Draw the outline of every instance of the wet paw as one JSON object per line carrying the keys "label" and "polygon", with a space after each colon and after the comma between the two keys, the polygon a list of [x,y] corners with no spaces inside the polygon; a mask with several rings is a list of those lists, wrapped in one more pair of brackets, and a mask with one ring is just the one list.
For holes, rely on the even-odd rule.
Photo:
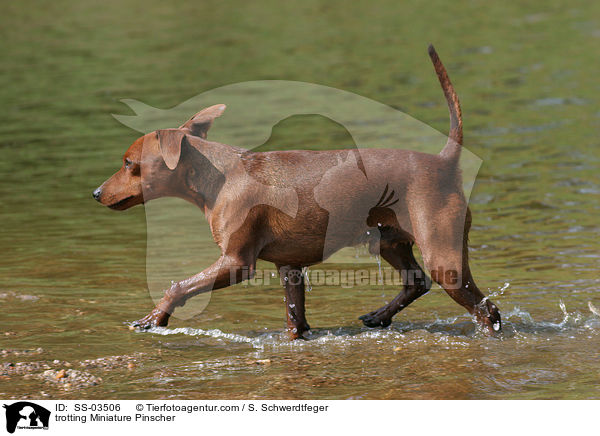
{"label": "wet paw", "polygon": [[387,315],[383,312],[377,310],[359,317],[362,321],[365,326],[373,328],[375,327],[379,327],[383,328],[388,327],[391,323],[391,317]]}
{"label": "wet paw", "polygon": [[308,332],[310,329],[310,325],[309,327],[308,323],[305,323],[300,326],[296,327],[292,325],[288,325],[288,333],[290,337],[291,340],[301,339],[303,340],[307,340],[304,336],[304,334]]}
{"label": "wet paw", "polygon": [[484,298],[477,306],[475,312],[475,316],[483,328],[486,329],[489,335],[495,337],[501,335],[502,327],[501,317],[497,306],[486,298]]}
{"label": "wet paw", "polygon": [[133,327],[137,327],[141,329],[149,329],[153,327],[162,326],[167,326],[169,317],[169,314],[159,309],[154,308],[148,315],[136,321],[131,324]]}

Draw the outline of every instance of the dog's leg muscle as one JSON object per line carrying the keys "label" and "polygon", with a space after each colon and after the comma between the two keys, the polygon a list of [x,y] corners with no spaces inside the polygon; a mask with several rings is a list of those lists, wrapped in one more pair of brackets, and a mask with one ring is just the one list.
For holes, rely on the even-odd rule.
{"label": "dog's leg muscle", "polygon": [[382,257],[395,268],[401,272],[404,283],[404,288],[394,299],[384,306],[370,313],[359,317],[367,327],[386,327],[390,325],[393,316],[421,296],[428,292],[431,286],[431,280],[422,269],[414,257],[412,249],[412,244],[408,243],[389,244],[382,241],[380,251]]}
{"label": "dog's leg muscle", "polygon": [[242,256],[230,255],[222,255],[217,262],[198,274],[187,279],[173,284],[156,306],[148,315],[132,324],[142,328],[149,328],[155,326],[166,326],[170,316],[176,307],[183,306],[188,299],[196,295],[229,286],[250,278],[254,274],[255,260],[250,261]]}
{"label": "dog's leg muscle", "polygon": [[462,284],[460,289],[446,289],[446,292],[458,303],[467,309],[478,321],[482,326],[486,327],[491,334],[495,334],[501,330],[501,317],[497,306],[487,297],[481,292],[475,283],[468,262],[468,235],[471,224],[471,212],[467,207],[463,238],[462,257]]}
{"label": "dog's leg muscle", "polygon": [[[416,234],[416,240],[424,259],[426,267],[429,271],[433,280],[437,282],[455,301],[466,309],[470,314],[474,315],[480,324],[493,334],[501,330],[501,317],[497,308],[479,289],[475,283],[471,273],[468,261],[468,234],[471,223],[471,216],[469,208],[465,208],[463,215],[442,210],[434,216],[428,216],[420,220],[413,220],[417,229]],[[458,240],[443,238],[435,231],[429,229],[442,230],[442,234],[458,234]],[[463,223],[460,221],[459,217],[464,217]],[[423,223],[427,223],[429,227],[425,228]],[[447,217],[453,217],[450,221]]]}
{"label": "dog's leg muscle", "polygon": [[310,329],[305,317],[305,280],[302,272],[301,267],[277,265],[285,290],[285,299],[287,319],[287,325],[291,339],[303,338],[302,334]]}

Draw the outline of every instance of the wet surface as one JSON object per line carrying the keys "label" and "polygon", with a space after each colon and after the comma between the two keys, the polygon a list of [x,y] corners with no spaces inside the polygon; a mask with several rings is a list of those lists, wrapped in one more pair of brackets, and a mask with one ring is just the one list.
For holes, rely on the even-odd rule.
{"label": "wet surface", "polygon": [[[142,12],[128,2],[107,2],[101,8],[84,2],[74,6],[57,2],[42,11],[13,4],[1,20],[9,43],[2,46],[3,70],[0,104],[5,115],[0,130],[0,199],[2,260],[0,264],[0,398],[274,398],[369,399],[600,398],[600,278],[598,139],[600,116],[596,67],[589,56],[596,51],[600,27],[597,6],[585,2],[541,15],[533,6],[493,6],[482,16],[466,2],[450,24],[444,3],[430,5],[430,13],[405,5],[402,14],[390,14],[389,8],[356,10],[349,16],[310,1],[299,15],[314,27],[292,27],[282,33],[285,17],[264,16],[259,33],[242,3],[237,25],[248,33],[221,33],[233,24],[222,8],[202,7],[203,27],[192,21],[199,12],[150,5]],[[421,36],[426,28],[446,64],[464,108],[466,146],[484,160],[472,193],[471,263],[475,280],[502,310],[504,333],[498,340],[481,334],[467,314],[437,288],[397,315],[388,330],[367,329],[357,318],[393,299],[396,289],[376,283],[366,287],[315,286],[307,296],[307,318],[313,329],[306,341],[287,341],[282,288],[274,281],[264,286],[237,286],[214,293],[202,313],[143,333],[127,326],[153,308],[146,283],[146,220],[142,206],[120,214],[100,207],[90,193],[119,166],[122,152],[138,136],[109,116],[126,111],[118,99],[132,97],[166,109],[202,91],[237,81],[271,78],[308,81],[338,87],[399,107],[444,132],[448,115]],[[343,129],[319,119],[306,117],[287,120],[276,127],[266,148],[301,148],[310,143],[326,149],[349,141]],[[155,22],[155,37],[149,38],[135,22]],[[186,42],[209,40],[200,57]],[[358,35],[363,17],[368,17],[370,33]],[[212,260],[205,253],[189,253],[201,263]],[[413,31],[398,34],[401,19]],[[177,32],[170,31],[175,15],[179,23]],[[331,38],[328,28],[334,28],[341,39]],[[27,23],[28,32],[19,31],[18,23]],[[377,261],[367,266],[377,273]],[[219,140],[216,122],[213,139]]]}

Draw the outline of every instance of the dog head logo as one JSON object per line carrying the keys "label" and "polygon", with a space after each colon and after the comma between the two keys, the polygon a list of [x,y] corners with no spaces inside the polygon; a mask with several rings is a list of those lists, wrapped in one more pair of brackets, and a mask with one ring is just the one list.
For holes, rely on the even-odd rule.
{"label": "dog head logo", "polygon": [[34,403],[22,401],[24,402],[18,402],[11,405],[4,405],[6,417],[6,428],[9,433],[14,433],[17,428],[22,429],[48,429],[50,416],[51,412],[45,408]]}

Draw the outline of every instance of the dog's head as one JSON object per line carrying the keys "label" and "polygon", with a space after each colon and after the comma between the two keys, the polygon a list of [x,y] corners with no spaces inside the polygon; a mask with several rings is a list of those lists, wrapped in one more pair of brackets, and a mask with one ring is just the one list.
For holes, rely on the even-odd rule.
{"label": "dog's head", "polygon": [[185,176],[185,172],[191,170],[180,163],[183,147],[188,144],[187,137],[193,136],[205,139],[214,119],[220,116],[225,109],[226,105],[220,104],[205,109],[199,112],[177,129],[162,129],[147,134],[137,139],[129,148],[123,156],[123,165],[117,172],[93,192],[93,197],[102,204],[116,210],[123,210],[156,198],[177,194],[176,190],[181,186],[180,182]]}

